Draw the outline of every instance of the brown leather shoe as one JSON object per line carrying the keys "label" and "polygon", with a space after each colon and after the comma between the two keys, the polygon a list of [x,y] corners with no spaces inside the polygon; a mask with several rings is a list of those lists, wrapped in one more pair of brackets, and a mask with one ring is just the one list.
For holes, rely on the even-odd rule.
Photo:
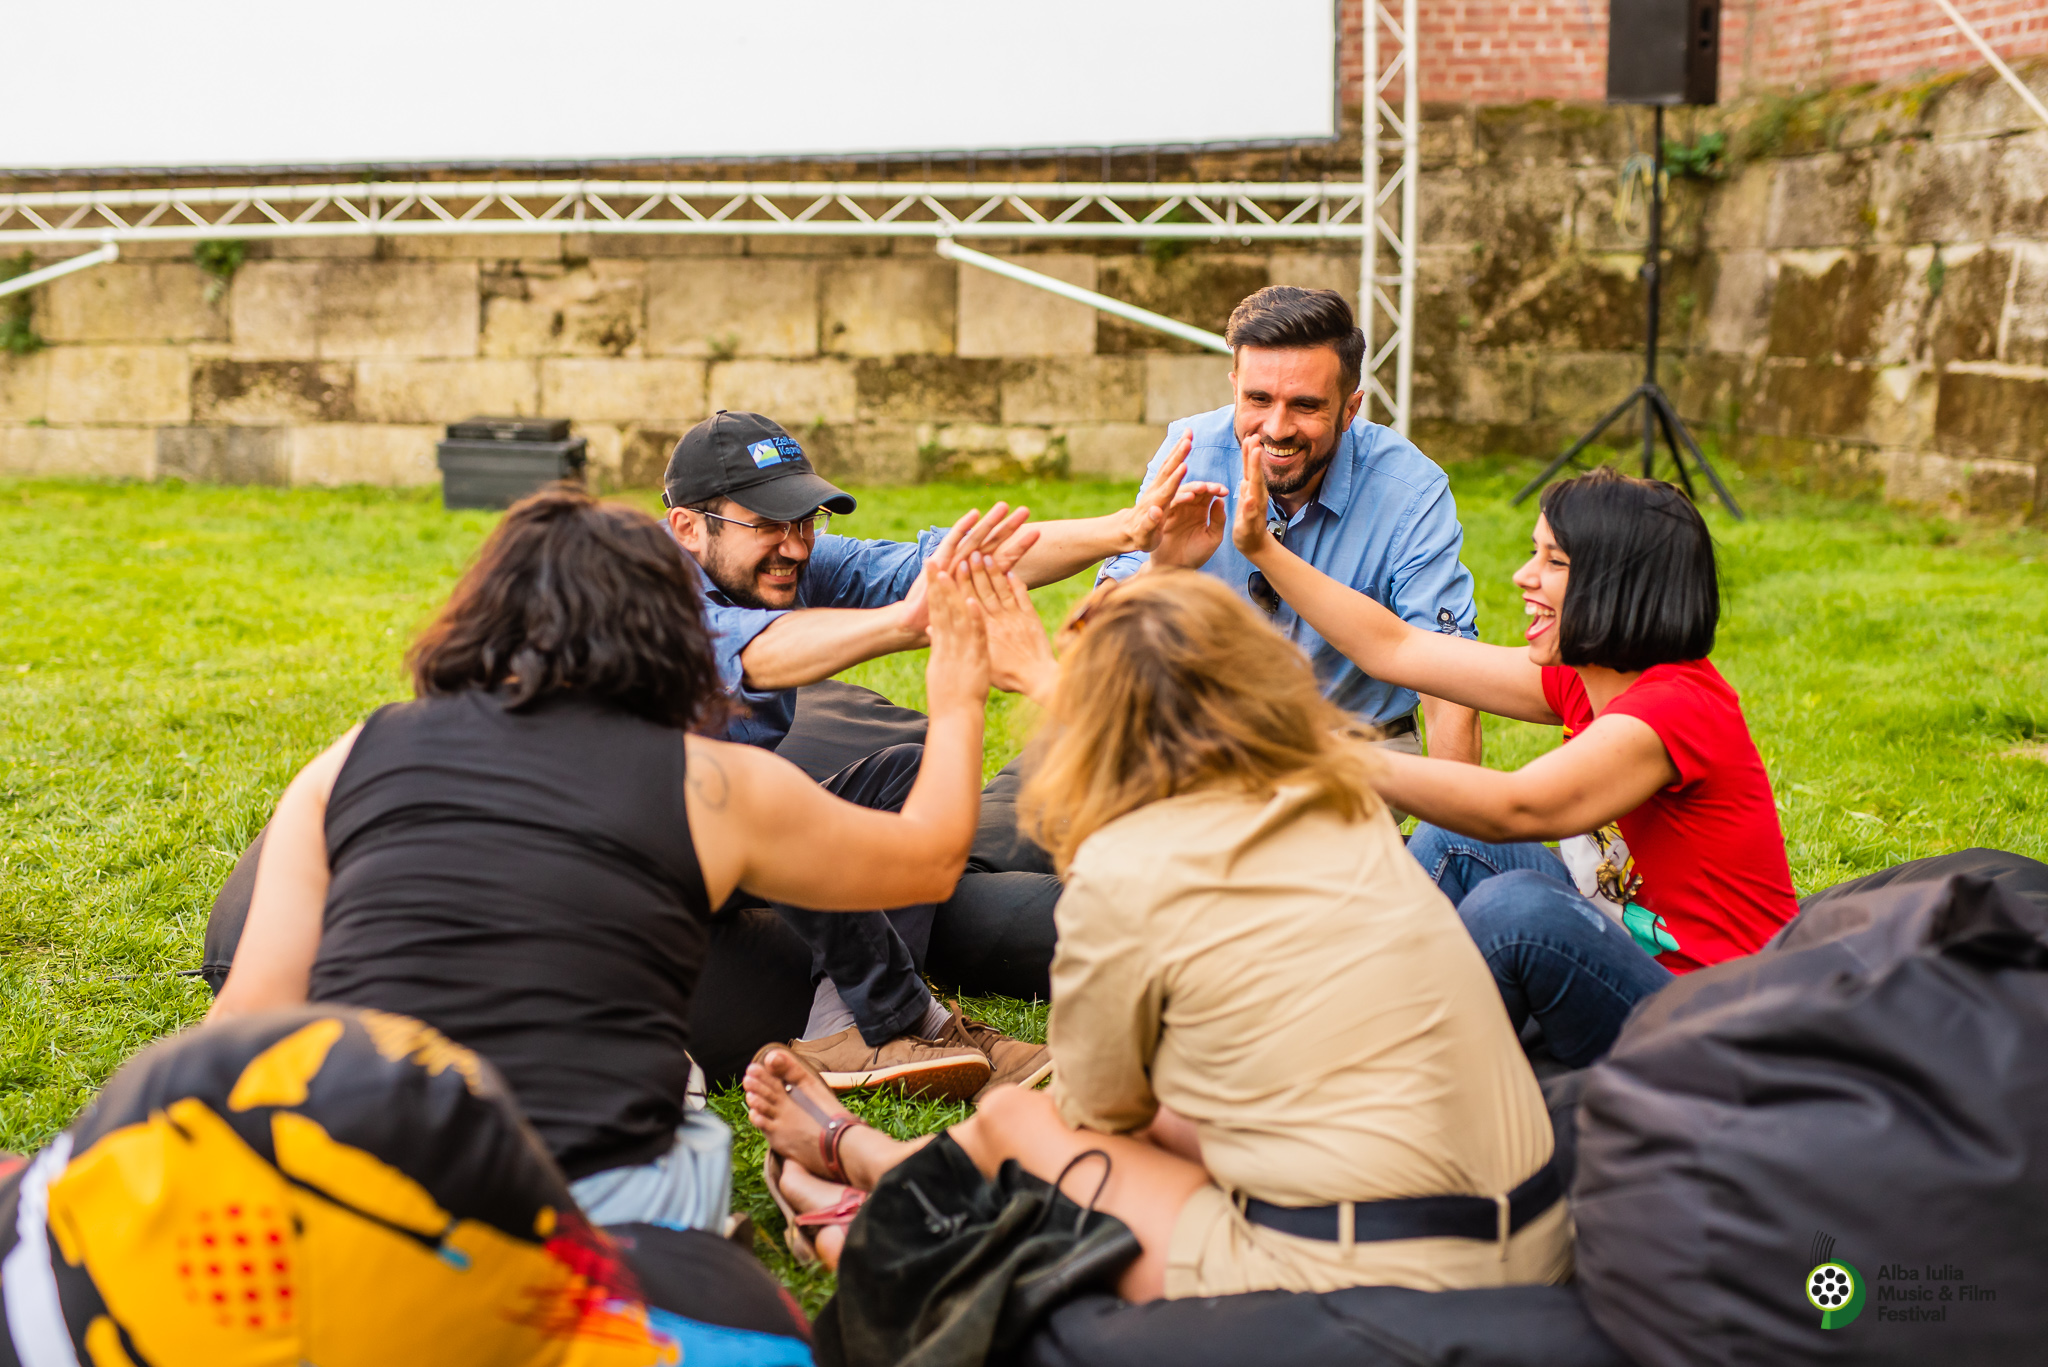
{"label": "brown leather shoe", "polygon": [[825,1084],[837,1093],[877,1085],[909,1095],[933,1095],[955,1100],[971,1099],[988,1084],[993,1072],[989,1058],[974,1045],[900,1037],[878,1047],[868,1046],[855,1026],[835,1034],[811,1041],[794,1041],[784,1047],[818,1074]]}
{"label": "brown leather shoe", "polygon": [[949,1019],[934,1041],[940,1044],[971,1047],[986,1055],[991,1065],[991,1078],[976,1098],[997,1086],[1014,1085],[1031,1088],[1046,1080],[1052,1072],[1052,1058],[1048,1048],[1004,1035],[994,1027],[965,1016],[956,1002],[948,1002]]}

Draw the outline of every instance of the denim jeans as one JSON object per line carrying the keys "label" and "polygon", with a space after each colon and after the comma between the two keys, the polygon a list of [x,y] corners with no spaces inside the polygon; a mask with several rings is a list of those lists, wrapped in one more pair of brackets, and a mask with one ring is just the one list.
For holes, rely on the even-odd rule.
{"label": "denim jeans", "polygon": [[687,1109],[672,1149],[648,1163],[604,1170],[573,1181],[569,1189],[590,1222],[599,1225],[646,1223],[674,1229],[701,1229],[720,1236],[730,1211],[732,1163],[730,1129],[709,1109]]}
{"label": "denim jeans", "polygon": [[1517,1032],[1533,1017],[1552,1055],[1571,1067],[1585,1066],[1606,1054],[1635,1004],[1672,980],[1672,974],[1639,948],[1626,930],[1576,890],[1560,858],[1540,844],[1490,844],[1423,825],[1411,837],[1409,848],[1451,899],[1487,963]]}

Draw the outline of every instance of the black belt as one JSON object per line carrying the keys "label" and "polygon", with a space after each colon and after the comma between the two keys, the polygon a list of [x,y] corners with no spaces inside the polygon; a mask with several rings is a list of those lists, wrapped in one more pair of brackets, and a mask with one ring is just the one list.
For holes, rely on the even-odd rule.
{"label": "black belt", "polygon": [[[1499,1202],[1485,1197],[1450,1195],[1353,1203],[1353,1240],[1360,1243],[1424,1238],[1461,1238],[1494,1243],[1502,1238]],[[1255,1199],[1248,1199],[1243,1210],[1249,1222],[1299,1237],[1335,1242],[1340,1240],[1340,1204],[1294,1209]],[[1563,1187],[1553,1163],[1548,1162],[1507,1196],[1509,1235],[1549,1210],[1563,1195]]]}
{"label": "black belt", "polygon": [[1392,738],[1415,733],[1418,728],[1413,712],[1375,724],[1383,738]]}

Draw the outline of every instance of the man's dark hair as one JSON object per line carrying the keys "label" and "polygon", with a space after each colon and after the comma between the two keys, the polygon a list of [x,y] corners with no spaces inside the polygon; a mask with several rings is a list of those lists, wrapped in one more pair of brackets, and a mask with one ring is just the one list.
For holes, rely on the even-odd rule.
{"label": "man's dark hair", "polygon": [[1671,482],[1631,478],[1605,467],[1546,488],[1540,505],[1554,539],[1571,561],[1566,596],[1559,615],[1559,658],[1565,665],[1598,665],[1629,674],[1658,664],[1702,659],[1711,653],[1721,607],[1713,542],[1703,518],[1691,501]]}
{"label": "man's dark hair", "polygon": [[447,695],[477,688],[501,693],[507,710],[518,711],[553,693],[574,693],[665,726],[683,729],[722,721],[725,710],[693,567],[663,526],[634,508],[599,502],[576,488],[556,486],[517,502],[486,541],[439,613],[414,642],[406,658],[418,696]]}
{"label": "man's dark hair", "polygon": [[1326,345],[1338,354],[1345,398],[1358,389],[1366,344],[1349,305],[1337,291],[1286,286],[1268,286],[1246,297],[1231,313],[1225,337],[1234,352],[1245,345],[1265,349],[1302,349]]}

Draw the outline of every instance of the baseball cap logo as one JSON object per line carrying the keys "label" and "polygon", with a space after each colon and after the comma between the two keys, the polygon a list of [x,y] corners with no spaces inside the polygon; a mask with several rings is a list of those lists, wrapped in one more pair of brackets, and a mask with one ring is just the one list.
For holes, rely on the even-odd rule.
{"label": "baseball cap logo", "polygon": [[747,446],[746,450],[758,468],[765,468],[789,460],[799,459],[802,455],[801,447],[792,439],[787,437],[761,439]]}

